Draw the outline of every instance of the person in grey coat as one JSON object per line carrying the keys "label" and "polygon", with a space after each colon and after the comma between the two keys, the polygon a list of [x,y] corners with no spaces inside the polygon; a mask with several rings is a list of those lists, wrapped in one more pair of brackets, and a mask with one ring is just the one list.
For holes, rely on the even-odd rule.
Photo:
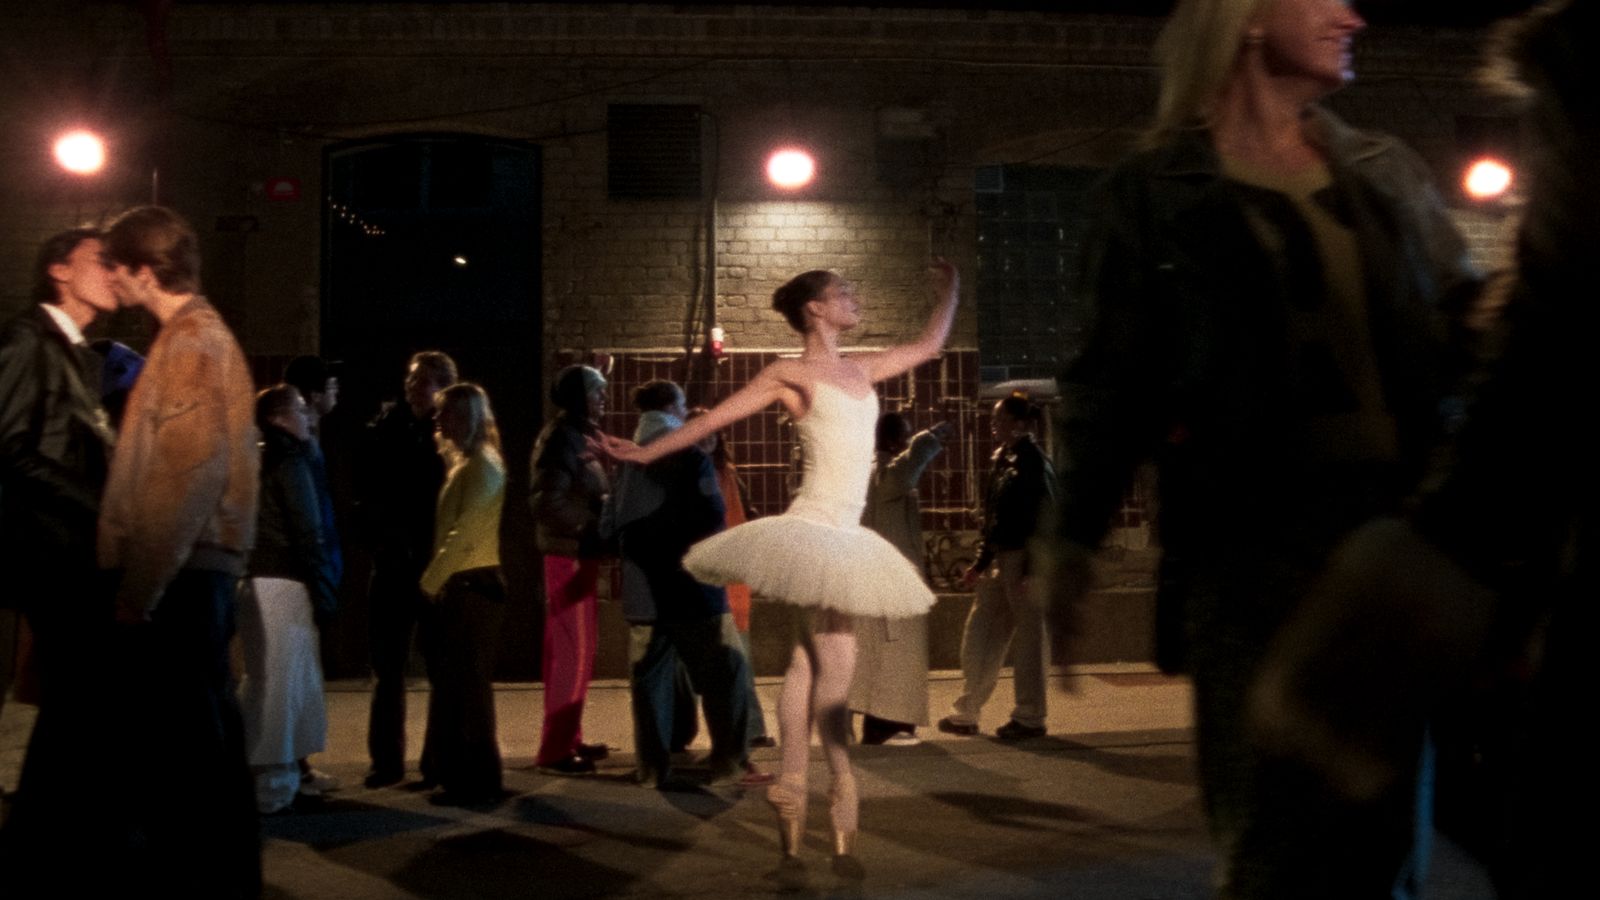
{"label": "person in grey coat", "polygon": [[[849,696],[850,709],[863,715],[861,743],[903,746],[919,743],[914,728],[928,723],[928,618],[924,615],[911,618],[858,618],[855,624],[858,654],[856,670]],[[942,422],[912,436],[909,422],[900,413],[883,413],[876,426],[876,454],[861,523],[884,537],[915,565],[922,569],[925,556],[917,484],[930,462],[941,453],[952,426]]]}

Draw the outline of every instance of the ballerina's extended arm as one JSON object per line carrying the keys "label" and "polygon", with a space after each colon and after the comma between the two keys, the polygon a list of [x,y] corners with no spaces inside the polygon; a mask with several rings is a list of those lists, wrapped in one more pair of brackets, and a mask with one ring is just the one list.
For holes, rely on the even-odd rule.
{"label": "ballerina's extended arm", "polygon": [[895,346],[876,352],[851,356],[862,365],[871,381],[875,383],[898,375],[939,356],[950,333],[959,299],[959,274],[954,265],[942,258],[936,258],[931,266],[932,286],[937,304],[918,338],[912,342]]}
{"label": "ballerina's extended arm", "polygon": [[689,420],[686,424],[644,447],[625,439],[604,435],[588,439],[591,449],[624,463],[648,464],[669,454],[693,445],[708,435],[757,413],[783,398],[785,392],[794,390],[775,370],[794,363],[781,360],[765,368],[747,384],[703,415]]}
{"label": "ballerina's extended arm", "polygon": [[[749,383],[704,415],[691,420],[682,427],[644,447],[622,438],[604,435],[587,439],[590,449],[620,462],[646,464],[697,442],[708,435],[750,416],[781,400],[793,403],[800,393],[793,382],[783,374],[797,362],[785,360],[774,363],[761,371]],[[955,266],[941,258],[936,258],[931,268],[934,291],[938,304],[918,338],[913,342],[854,357],[874,382],[893,377],[939,355],[951,329],[959,297],[959,276]]]}

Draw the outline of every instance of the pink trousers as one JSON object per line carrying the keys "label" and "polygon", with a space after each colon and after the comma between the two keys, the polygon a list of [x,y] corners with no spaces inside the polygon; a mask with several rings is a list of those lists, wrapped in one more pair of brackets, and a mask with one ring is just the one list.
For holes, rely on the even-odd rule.
{"label": "pink trousers", "polygon": [[597,606],[596,593],[599,565],[597,560],[551,555],[545,555],[543,566],[547,602],[543,647],[542,674],[545,691],[545,703],[541,742],[536,761],[537,765],[550,765],[572,756],[580,743],[582,714],[597,652]]}

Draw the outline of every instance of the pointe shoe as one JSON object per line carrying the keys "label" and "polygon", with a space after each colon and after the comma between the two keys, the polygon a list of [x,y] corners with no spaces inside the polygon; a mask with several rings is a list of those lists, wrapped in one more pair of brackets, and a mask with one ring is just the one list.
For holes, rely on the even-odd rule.
{"label": "pointe shoe", "polygon": [[830,791],[830,815],[832,826],[833,850],[835,857],[853,856],[858,827],[859,809],[859,798],[856,781],[852,773],[844,772],[835,775]]}
{"label": "pointe shoe", "polygon": [[798,856],[804,833],[806,814],[807,795],[804,775],[784,773],[767,791],[766,800],[778,815],[780,842],[784,858],[794,858]]}

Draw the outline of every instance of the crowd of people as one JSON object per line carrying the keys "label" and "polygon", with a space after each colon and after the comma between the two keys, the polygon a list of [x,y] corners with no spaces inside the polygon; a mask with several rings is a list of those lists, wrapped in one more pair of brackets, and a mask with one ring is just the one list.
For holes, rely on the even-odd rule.
{"label": "crowd of people", "polygon": [[[1504,44],[1534,88],[1548,159],[1501,322],[1483,318],[1482,281],[1417,156],[1394,139],[1348,126],[1318,102],[1352,77],[1352,40],[1365,24],[1342,0],[1181,0],[1156,48],[1163,75],[1156,120],[1140,148],[1101,184],[1082,280],[1094,312],[1084,348],[1064,374],[1055,458],[1041,450],[1039,405],[1017,394],[995,404],[978,557],[962,578],[976,593],[961,643],[963,690],[938,730],[972,736],[1010,648],[1016,699],[1000,740],[1044,735],[1051,625],[1069,631],[1097,548],[1141,460],[1160,468],[1160,662],[1193,678],[1200,790],[1220,859],[1216,891],[1225,898],[1415,896],[1424,877],[1434,780],[1464,754],[1438,716],[1463,704],[1459,681],[1520,666],[1529,676],[1530,741],[1562,738],[1556,711],[1572,691],[1570,635],[1546,629],[1577,616],[1588,567],[1586,508],[1519,482],[1532,470],[1525,434],[1566,449],[1578,335],[1587,320],[1565,298],[1592,229],[1571,226],[1594,186],[1574,149],[1591,147],[1592,103],[1573,94],[1574,34],[1593,35],[1592,6],[1550,2]],[[1,537],[16,600],[31,630],[39,714],[5,828],[0,862],[25,896],[116,873],[121,885],[246,898],[261,891],[259,816],[340,787],[311,763],[327,741],[317,627],[337,612],[344,564],[317,424],[338,400],[337,377],[317,358],[296,359],[282,382],[255,392],[241,347],[201,292],[196,233],[171,209],[139,206],[102,228],[65,231],[40,248],[32,307],[0,330]],[[615,557],[627,625],[637,780],[665,791],[700,787],[672,766],[704,713],[710,781],[766,789],[784,857],[802,852],[812,734],[821,740],[833,856],[853,857],[860,799],[847,747],[857,711],[863,744],[909,745],[928,722],[928,609],[916,483],[951,435],[944,423],[912,435],[904,417],[880,411],[875,386],[939,355],[953,327],[961,288],[954,265],[933,261],[929,320],[908,343],[846,354],[842,339],[862,321],[855,286],[831,270],[806,271],[777,288],[772,303],[803,345],[711,408],[691,411],[679,384],[651,381],[633,394],[639,425],[629,439],[601,431],[609,387],[601,370],[570,365],[552,380],[552,415],[532,450],[529,499],[544,577],[543,724],[535,765],[550,775],[589,775],[611,749],[582,739],[585,697],[596,661],[601,560]],[[431,686],[419,779],[445,803],[479,804],[504,795],[491,675],[506,596],[499,535],[507,478],[491,398],[440,351],[409,360],[402,401],[387,405],[364,431],[354,509],[371,551],[369,789],[405,780],[405,672],[415,638]],[[1553,851],[1551,781],[1516,754],[1494,758],[1503,814],[1479,845],[1506,896],[1540,896],[1568,860]],[[793,418],[802,448],[803,480],[784,514],[748,517],[724,435],[729,426],[776,404]],[[779,772],[757,769],[749,748],[771,742],[752,680],[748,635],[751,597],[764,602],[790,645],[777,711]],[[189,769],[181,793],[154,777],[126,777],[91,822],[80,817],[105,731],[137,736],[116,747],[118,769],[157,776],[180,745]],[[160,326],[143,361],[86,344],[84,329],[117,306],[145,309]],[[105,848],[106,867],[62,873],[44,849],[62,840]],[[1369,717],[1380,690],[1406,699]],[[242,680],[229,660],[236,631],[242,646]]]}

